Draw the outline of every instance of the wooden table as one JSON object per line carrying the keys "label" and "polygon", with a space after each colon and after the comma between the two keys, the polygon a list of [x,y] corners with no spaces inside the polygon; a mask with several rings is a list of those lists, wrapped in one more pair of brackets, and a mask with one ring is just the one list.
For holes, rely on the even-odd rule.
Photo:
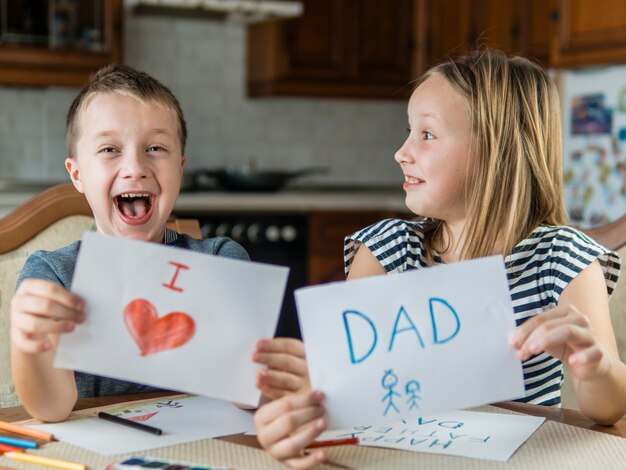
{"label": "wooden table", "polygon": [[[580,412],[575,410],[511,402],[496,403],[495,406],[513,411],[530,415],[544,417],[548,420],[554,421],[582,428],[626,438],[626,419],[621,420],[613,426],[604,426],[596,424]],[[153,399],[171,395],[175,392],[155,392],[150,393],[131,395],[122,395],[79,399],[74,409],[76,411],[138,400]],[[11,422],[25,420],[31,418],[22,406],[6,408],[0,409],[0,420]],[[219,438],[229,442],[255,447],[260,447],[255,436],[238,434],[229,436]]]}

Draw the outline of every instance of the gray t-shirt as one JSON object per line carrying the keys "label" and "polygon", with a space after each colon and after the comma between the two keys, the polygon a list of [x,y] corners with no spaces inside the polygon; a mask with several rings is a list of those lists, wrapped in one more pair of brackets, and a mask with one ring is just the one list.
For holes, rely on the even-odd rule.
{"label": "gray t-shirt", "polygon": [[[17,282],[18,287],[24,279],[33,278],[48,280],[60,284],[70,290],[73,275],[80,246],[80,240],[54,251],[37,251],[30,255],[25,263]],[[244,248],[229,238],[219,237],[202,240],[197,240],[185,235],[166,229],[165,240],[166,245],[190,250],[203,253],[244,260],[248,260],[249,258]],[[141,393],[161,390],[154,387],[80,372],[75,372],[76,383],[79,397],[90,397],[112,395]]]}

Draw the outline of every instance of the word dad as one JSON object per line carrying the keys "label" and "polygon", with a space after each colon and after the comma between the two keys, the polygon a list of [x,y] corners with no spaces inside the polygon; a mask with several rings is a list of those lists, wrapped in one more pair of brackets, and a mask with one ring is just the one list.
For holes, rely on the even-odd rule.
{"label": "word dad", "polygon": [[[356,310],[346,310],[342,313],[351,363],[355,364],[363,362],[372,354],[378,343],[378,331],[373,321],[365,314]],[[459,333],[461,325],[457,312],[446,300],[438,298],[429,298],[428,307],[434,345],[448,343]],[[411,318],[405,307],[401,306],[396,316],[388,345],[387,351],[391,353],[397,335],[412,331],[421,349],[425,349],[425,343],[419,329]],[[439,325],[447,321],[448,329],[453,330],[441,338]],[[364,335],[370,331],[369,349],[365,346],[368,342]],[[361,351],[355,352],[357,343]],[[364,353],[362,349],[367,349]]]}

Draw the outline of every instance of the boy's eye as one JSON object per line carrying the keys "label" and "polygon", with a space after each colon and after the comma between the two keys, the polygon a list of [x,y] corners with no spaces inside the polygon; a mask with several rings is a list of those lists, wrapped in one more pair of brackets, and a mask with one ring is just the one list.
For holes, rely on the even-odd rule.
{"label": "boy's eye", "polygon": [[105,147],[101,149],[98,151],[101,153],[112,153],[117,151],[118,150],[114,147]]}
{"label": "boy's eye", "polygon": [[161,146],[155,145],[154,146],[150,146],[148,149],[149,152],[158,152],[165,151],[165,148]]}
{"label": "boy's eye", "polygon": [[428,131],[424,131],[423,130],[422,135],[423,140],[430,140],[435,139],[435,136],[431,133]]}

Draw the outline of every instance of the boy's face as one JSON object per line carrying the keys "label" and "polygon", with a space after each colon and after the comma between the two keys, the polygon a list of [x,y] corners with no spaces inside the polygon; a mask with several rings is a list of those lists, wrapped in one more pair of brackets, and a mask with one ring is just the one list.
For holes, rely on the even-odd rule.
{"label": "boy's face", "polygon": [[163,240],[164,227],[177,199],[185,159],[183,155],[174,113],[165,107],[152,103],[143,103],[134,98],[111,93],[101,93],[92,98],[79,116],[79,131],[74,150],[75,154],[65,160],[65,164],[75,187],[85,195],[93,211],[98,231],[105,234],[141,240],[159,242]]}

